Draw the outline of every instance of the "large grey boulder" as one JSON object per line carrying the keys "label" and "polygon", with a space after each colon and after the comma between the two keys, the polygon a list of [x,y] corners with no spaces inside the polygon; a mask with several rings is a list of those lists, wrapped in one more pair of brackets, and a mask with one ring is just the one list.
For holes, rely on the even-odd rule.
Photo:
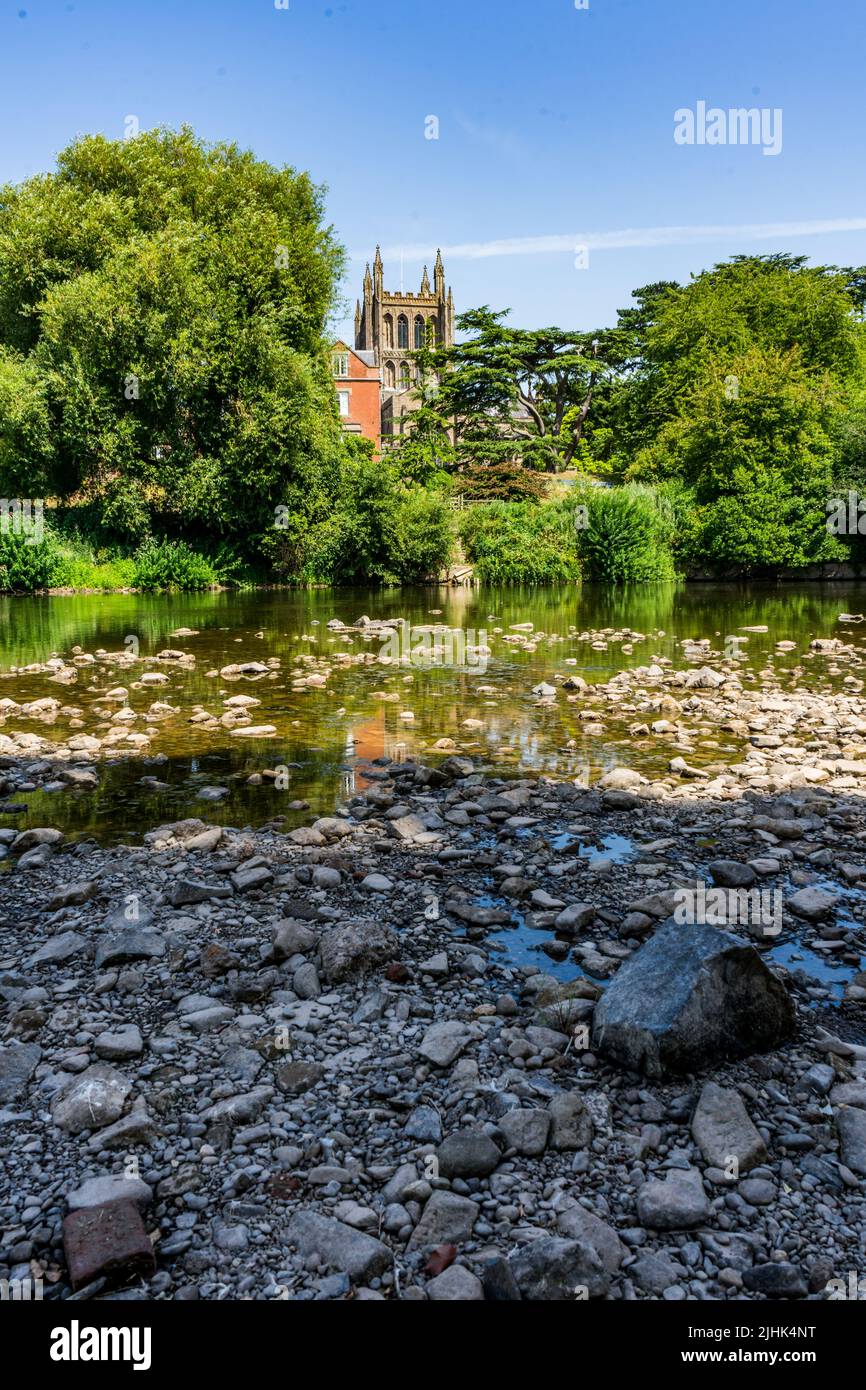
{"label": "large grey boulder", "polygon": [[623,965],[595,1010],[592,1046],[603,1055],[626,1068],[655,1077],[678,1072],[695,1071],[724,1059],[771,1049],[792,1035],[795,1025],[795,1006],[787,991],[747,941],[707,925],[678,924],[671,919]]}

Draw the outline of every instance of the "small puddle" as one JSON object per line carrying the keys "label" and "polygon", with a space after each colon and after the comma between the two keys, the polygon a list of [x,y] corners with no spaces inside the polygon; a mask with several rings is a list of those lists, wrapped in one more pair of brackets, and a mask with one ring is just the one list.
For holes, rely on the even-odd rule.
{"label": "small puddle", "polygon": [[805,945],[796,936],[774,948],[768,954],[770,959],[783,967],[792,974],[801,971],[809,980],[830,990],[834,1002],[842,1003],[845,987],[858,971],[856,967],[836,962],[831,955],[817,952]]}

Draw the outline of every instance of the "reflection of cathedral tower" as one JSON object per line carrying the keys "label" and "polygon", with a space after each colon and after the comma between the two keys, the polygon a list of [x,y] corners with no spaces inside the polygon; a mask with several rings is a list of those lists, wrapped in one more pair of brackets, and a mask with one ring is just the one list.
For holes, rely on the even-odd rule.
{"label": "reflection of cathedral tower", "polygon": [[454,340],[454,304],[450,289],[446,291],[445,272],[440,251],[437,255],[432,289],[425,265],[419,294],[385,291],[384,272],[380,250],[377,246],[372,274],[367,264],[363,290],[363,301],[357,301],[355,318],[355,350],[375,352],[376,365],[382,368],[384,393],[407,390],[415,379],[415,367],[410,354],[426,345],[451,346]]}

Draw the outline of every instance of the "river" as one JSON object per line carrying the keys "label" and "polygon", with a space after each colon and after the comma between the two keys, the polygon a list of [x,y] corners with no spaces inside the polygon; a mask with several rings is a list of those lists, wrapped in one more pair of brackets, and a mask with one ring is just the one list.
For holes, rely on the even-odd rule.
{"label": "river", "polygon": [[[15,792],[14,803],[27,813],[0,814],[0,825],[46,824],[108,840],[136,839],[144,828],[189,815],[230,825],[260,825],[282,815],[291,826],[309,817],[305,809],[287,810],[288,802],[306,802],[322,814],[361,786],[376,758],[436,760],[450,751],[433,747],[442,738],[509,777],[541,772],[590,780],[621,761],[650,774],[668,766],[670,743],[629,735],[630,713],[594,720],[586,701],[540,703],[533,688],[558,676],[605,682],[618,670],[667,660],[684,666],[683,640],[709,639],[713,650],[736,651],[745,675],[772,667],[783,677],[825,690],[846,675],[807,658],[811,639],[837,636],[859,644],[866,627],[839,623],[839,614],[866,611],[866,585],[842,584],[666,585],[614,590],[594,587],[276,591],[165,596],[124,595],[0,597],[0,697],[19,703],[53,696],[65,707],[48,726],[10,714],[0,720],[0,733],[26,729],[51,739],[107,730],[120,706],[137,715],[131,725],[152,739],[142,756],[109,756],[101,764],[99,786],[71,797],[44,790]],[[381,632],[349,635],[328,629],[328,622],[356,623],[360,617],[404,620],[416,651],[431,640],[429,628],[446,624],[468,647],[400,661],[401,647],[387,646]],[[137,650],[145,665],[123,670],[99,660],[80,665],[76,683],[60,688],[42,671],[21,671],[57,655],[68,660],[76,646],[84,654]],[[247,740],[221,724],[189,723],[199,708],[220,717],[227,701],[241,693],[257,700],[251,722],[275,728],[273,736]],[[723,760],[737,751],[730,737],[707,727],[691,750],[691,762]],[[256,678],[220,679],[223,668],[250,660],[274,667]],[[166,683],[151,690],[137,681],[142,669],[167,672]],[[152,659],[166,648],[184,652],[195,661],[156,664]],[[145,717],[155,700],[174,710],[155,723]],[[128,687],[128,701],[105,702],[107,691]],[[300,687],[300,679],[325,673],[324,683]],[[286,768],[279,786],[261,773]]]}

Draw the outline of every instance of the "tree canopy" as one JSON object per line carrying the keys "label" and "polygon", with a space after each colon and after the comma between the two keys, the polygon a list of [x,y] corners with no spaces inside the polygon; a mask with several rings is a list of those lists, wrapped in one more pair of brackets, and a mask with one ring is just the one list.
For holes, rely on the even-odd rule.
{"label": "tree canopy", "polygon": [[334,463],[343,447],[327,358],[326,325],[343,265],[342,252],[323,219],[323,194],[304,173],[275,168],[232,145],[206,145],[186,129],[152,131],[123,142],[88,135],[62,152],[55,171],[0,190],[0,491],[78,499],[91,503],[100,524],[120,537],[141,538],[156,520],[178,531],[251,539],[272,524],[275,506],[283,505],[297,530],[325,503]]}

